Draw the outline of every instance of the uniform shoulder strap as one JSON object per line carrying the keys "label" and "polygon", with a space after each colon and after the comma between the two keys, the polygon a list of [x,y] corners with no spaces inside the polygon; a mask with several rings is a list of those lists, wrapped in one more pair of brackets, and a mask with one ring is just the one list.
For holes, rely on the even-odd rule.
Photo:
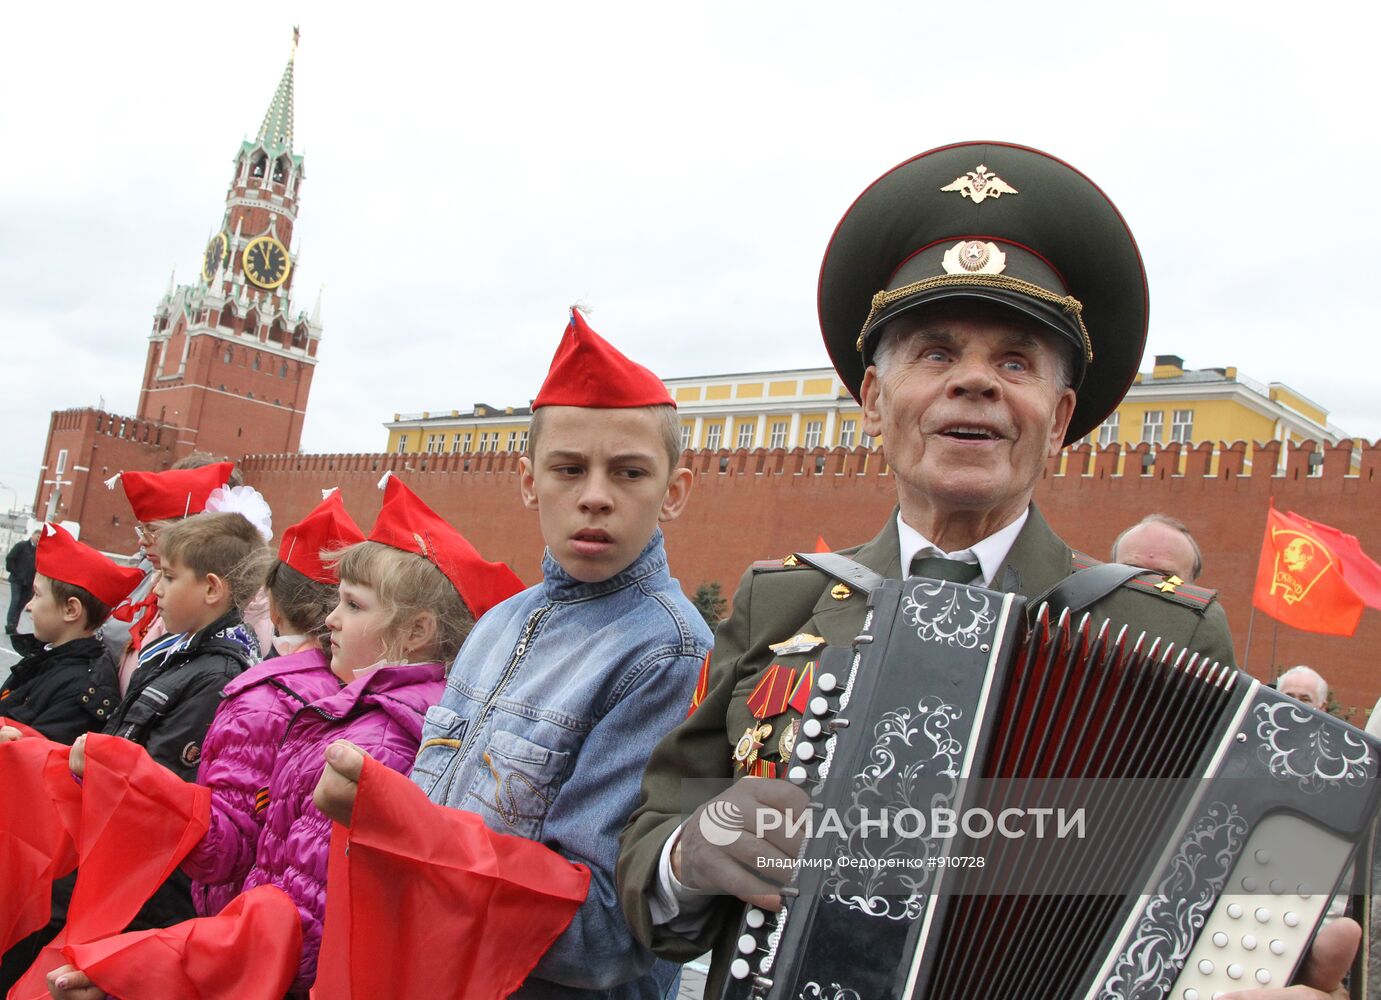
{"label": "uniform shoulder strap", "polygon": [[869,594],[883,584],[884,577],[863,565],[838,553],[809,553],[799,552],[794,554],[799,562],[807,564],[861,592]]}
{"label": "uniform shoulder strap", "polygon": [[1028,606],[1028,613],[1033,614],[1044,602],[1050,605],[1053,617],[1067,609],[1071,615],[1077,615],[1145,571],[1137,567],[1116,563],[1101,563],[1077,570],[1031,600]]}

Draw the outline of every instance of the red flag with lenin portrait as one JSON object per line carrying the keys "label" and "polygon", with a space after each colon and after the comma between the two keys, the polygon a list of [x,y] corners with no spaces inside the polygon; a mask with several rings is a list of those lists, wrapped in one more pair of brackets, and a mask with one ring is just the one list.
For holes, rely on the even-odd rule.
{"label": "red flag with lenin portrait", "polygon": [[1355,632],[1363,607],[1381,608],[1381,567],[1364,554],[1356,538],[1329,526],[1310,521],[1291,512],[1284,513],[1270,508],[1253,595],[1253,605],[1280,621],[1297,629],[1325,634],[1350,636]]}

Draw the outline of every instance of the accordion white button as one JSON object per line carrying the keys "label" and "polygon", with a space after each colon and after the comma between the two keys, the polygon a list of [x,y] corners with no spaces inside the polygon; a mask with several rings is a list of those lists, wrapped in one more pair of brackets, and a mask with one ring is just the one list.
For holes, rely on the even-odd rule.
{"label": "accordion white button", "polygon": [[809,706],[811,713],[817,716],[822,716],[828,713],[829,709],[828,703],[826,699],[822,697],[815,697],[810,702]]}
{"label": "accordion white button", "polygon": [[830,673],[824,673],[816,680],[816,689],[825,693],[830,693],[836,689],[838,682],[836,676]]}
{"label": "accordion white button", "polygon": [[1248,876],[1241,879],[1241,884],[1244,891],[1248,893],[1256,893],[1258,886],[1258,882],[1254,877]]}
{"label": "accordion white button", "polygon": [[819,737],[823,731],[823,727],[818,719],[808,719],[802,724],[801,731],[808,739],[814,739]]}
{"label": "accordion white button", "polygon": [[1272,953],[1276,955],[1283,955],[1285,951],[1285,944],[1278,939],[1274,939],[1269,943],[1269,948]]}
{"label": "accordion white button", "polygon": [[1268,923],[1271,919],[1272,914],[1270,910],[1264,907],[1260,907],[1255,910],[1254,917],[1260,923]]}
{"label": "accordion white button", "polygon": [[1235,963],[1228,965],[1226,972],[1229,978],[1235,980],[1240,979],[1243,974],[1243,969],[1241,965]]}
{"label": "accordion white button", "polygon": [[751,971],[750,964],[745,960],[740,958],[733,961],[730,967],[730,973],[733,978],[741,980],[747,978]]}
{"label": "accordion white button", "polygon": [[1254,855],[1256,862],[1260,865],[1265,866],[1270,863],[1270,853],[1264,849],[1257,849]]}
{"label": "accordion white button", "polygon": [[1201,973],[1206,976],[1211,975],[1214,971],[1214,963],[1206,959],[1202,959],[1198,964],[1198,968]]}
{"label": "accordion white button", "polygon": [[1243,909],[1241,905],[1236,903],[1231,903],[1227,908],[1227,913],[1230,918],[1235,919],[1240,919],[1243,913]]}
{"label": "accordion white button", "polygon": [[1227,934],[1220,931],[1213,935],[1212,940],[1215,945],[1219,947],[1226,947],[1229,942],[1229,938]]}
{"label": "accordion white button", "polygon": [[1300,918],[1295,912],[1287,911],[1283,917],[1283,921],[1287,927],[1293,928],[1299,926]]}
{"label": "accordion white button", "polygon": [[1278,879],[1272,879],[1269,884],[1269,888],[1272,893],[1278,895],[1282,894],[1284,891],[1284,885],[1282,881]]}
{"label": "accordion white button", "polygon": [[788,780],[794,783],[799,784],[804,783],[807,778],[807,770],[803,767],[798,765],[791,768],[788,773]]}
{"label": "accordion white button", "polygon": [[751,908],[746,912],[745,921],[747,926],[754,929],[761,928],[765,922],[765,914],[759,909],[755,908]]}
{"label": "accordion white button", "polygon": [[1302,883],[1297,888],[1297,893],[1301,899],[1307,900],[1311,898],[1312,894],[1312,888],[1307,884]]}
{"label": "accordion white button", "polygon": [[1199,992],[1193,988],[1189,988],[1184,991],[1182,995],[1184,1000],[1199,1000],[1200,996]]}
{"label": "accordion white button", "polygon": [[1271,973],[1266,968],[1259,968],[1255,974],[1255,978],[1258,983],[1262,985],[1268,985],[1272,979]]}
{"label": "accordion white button", "polygon": [[739,951],[743,954],[750,954],[756,950],[757,943],[753,935],[745,934],[739,938],[737,945]]}
{"label": "accordion white button", "polygon": [[1254,935],[1247,934],[1242,937],[1241,944],[1245,950],[1252,951],[1257,948],[1258,942]]}
{"label": "accordion white button", "polygon": [[798,758],[804,761],[808,761],[814,758],[815,754],[815,748],[813,744],[808,742],[801,742],[796,745],[795,751]]}

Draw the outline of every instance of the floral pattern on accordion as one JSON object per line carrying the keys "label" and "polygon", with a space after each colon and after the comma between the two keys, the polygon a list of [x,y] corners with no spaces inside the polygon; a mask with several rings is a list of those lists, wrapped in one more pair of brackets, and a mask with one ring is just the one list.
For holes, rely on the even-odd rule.
{"label": "floral pattern on accordion", "polygon": [[1262,703],[1255,706],[1256,735],[1261,741],[1257,752],[1273,778],[1296,783],[1305,794],[1316,794],[1340,785],[1360,788],[1376,776],[1376,760],[1367,744],[1348,728],[1335,725],[1290,700]]}
{"label": "floral pattern on accordion", "polygon": [[838,983],[831,983],[827,986],[822,986],[814,982],[808,982],[798,995],[798,1000],[861,1000],[860,996],[856,991],[842,986]]}
{"label": "floral pattern on accordion", "polygon": [[999,606],[982,592],[968,587],[929,581],[915,584],[903,597],[899,612],[901,619],[916,628],[919,638],[925,641],[944,643],[966,649],[973,649],[991,633],[998,617]]}
{"label": "floral pattern on accordion", "polygon": [[1213,802],[1184,837],[1166,875],[1143,912],[1135,932],[1099,993],[1100,1000],[1160,1000],[1171,988],[1221,892],[1230,871],[1249,832],[1249,824],[1235,805]]}
{"label": "floral pattern on accordion", "polygon": [[[873,742],[862,770],[853,777],[850,807],[843,820],[849,832],[846,849],[850,857],[875,861],[931,851],[928,841],[920,838],[868,838],[859,831],[859,819],[865,814],[875,817],[885,812],[893,824],[904,811],[914,810],[928,817],[934,808],[951,805],[956,793],[965,744],[951,732],[951,726],[962,714],[960,710],[934,695],[923,697],[914,710],[908,706],[886,712],[873,728]],[[912,920],[924,913],[934,869],[865,864],[846,869],[835,865],[825,877],[822,888],[825,898],[868,915],[894,920]]]}

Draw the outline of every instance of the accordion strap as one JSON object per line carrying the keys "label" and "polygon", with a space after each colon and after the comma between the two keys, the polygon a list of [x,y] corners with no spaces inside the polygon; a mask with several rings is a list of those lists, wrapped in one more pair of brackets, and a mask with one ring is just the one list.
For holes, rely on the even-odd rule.
{"label": "accordion strap", "polygon": [[802,553],[795,553],[796,559],[866,594],[870,594],[883,583],[884,577],[858,562],[836,553]]}
{"label": "accordion strap", "polygon": [[1028,613],[1033,614],[1043,603],[1051,606],[1052,618],[1067,609],[1072,616],[1080,613],[1146,570],[1137,567],[1116,563],[1102,563],[1079,570],[1066,577],[1029,602]]}

